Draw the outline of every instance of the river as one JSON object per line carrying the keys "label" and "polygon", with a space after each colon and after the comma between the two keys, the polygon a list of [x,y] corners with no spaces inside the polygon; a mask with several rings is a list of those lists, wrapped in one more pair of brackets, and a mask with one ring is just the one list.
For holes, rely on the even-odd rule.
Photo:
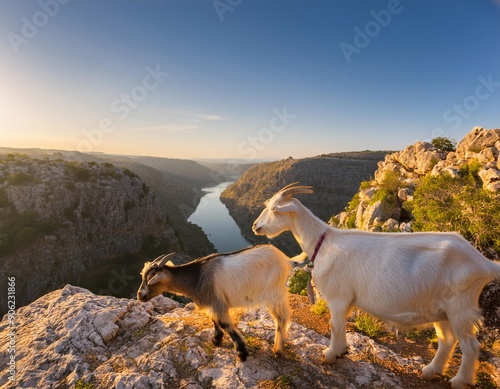
{"label": "river", "polygon": [[242,236],[239,228],[229,213],[226,207],[220,200],[220,194],[233,182],[225,182],[213,187],[201,189],[205,194],[201,199],[199,204],[194,213],[187,220],[200,226],[213,244],[218,252],[222,253],[235,251],[253,245]]}

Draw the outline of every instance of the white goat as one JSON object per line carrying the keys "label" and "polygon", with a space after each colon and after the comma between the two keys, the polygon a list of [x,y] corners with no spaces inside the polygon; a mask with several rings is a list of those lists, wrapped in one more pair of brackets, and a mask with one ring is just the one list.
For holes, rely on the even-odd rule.
{"label": "white goat", "polygon": [[227,254],[215,254],[201,258],[180,266],[174,266],[168,259],[176,254],[160,256],[152,262],[147,262],[141,272],[142,280],[137,296],[139,301],[147,301],[163,292],[169,292],[186,296],[192,299],[198,308],[205,309],[214,323],[215,331],[213,341],[214,345],[221,345],[224,330],[229,334],[234,343],[240,360],[245,361],[248,354],[243,338],[231,320],[228,309],[242,307],[267,306],[276,323],[274,349],[275,353],[282,353],[288,332],[290,312],[286,283],[291,271],[291,262],[283,252],[271,245],[262,245]]}
{"label": "white goat", "polygon": [[473,385],[480,346],[474,335],[482,318],[478,303],[479,294],[486,284],[495,279],[500,280],[500,266],[484,257],[462,237],[455,233],[376,233],[357,230],[341,230],[329,226],[315,216],[295,198],[294,194],[313,192],[310,186],[297,186],[291,183],[266,202],[266,206],[253,225],[254,233],[272,238],[287,230],[291,231],[303,250],[294,260],[316,257],[312,273],[318,290],[330,308],[332,329],[330,346],[324,352],[324,362],[330,364],[347,352],[346,332],[346,319],[355,307],[396,326],[413,327],[433,322],[438,338],[438,349],[431,363],[422,369],[424,379],[432,379],[437,373],[441,375],[458,339],[462,353],[462,361],[457,375],[450,380],[452,388],[464,388],[469,384]]}

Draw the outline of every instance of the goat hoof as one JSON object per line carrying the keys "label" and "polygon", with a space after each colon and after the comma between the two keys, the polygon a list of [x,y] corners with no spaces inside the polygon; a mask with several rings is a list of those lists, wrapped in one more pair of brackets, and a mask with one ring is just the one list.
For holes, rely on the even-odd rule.
{"label": "goat hoof", "polygon": [[245,362],[247,358],[248,354],[248,352],[246,351],[238,351],[237,355],[239,360],[242,362]]}
{"label": "goat hoof", "polygon": [[435,378],[436,373],[432,366],[428,365],[422,369],[421,377],[425,380],[429,381]]}
{"label": "goat hoof", "polygon": [[218,346],[220,346],[222,343],[222,338],[218,339],[219,338],[213,338],[212,341],[213,345]]}
{"label": "goat hoof", "polygon": [[467,388],[467,384],[473,385],[473,383],[463,379],[459,377],[456,376],[449,380],[449,384],[450,383],[452,389],[465,389]]}
{"label": "goat hoof", "polygon": [[349,351],[344,351],[344,352],[337,356],[336,355],[336,359],[343,359],[346,354],[347,356],[348,352]]}

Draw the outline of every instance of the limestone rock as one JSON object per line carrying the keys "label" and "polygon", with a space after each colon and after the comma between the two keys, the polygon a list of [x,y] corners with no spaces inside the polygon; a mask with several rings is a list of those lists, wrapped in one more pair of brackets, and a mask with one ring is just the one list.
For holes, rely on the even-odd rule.
{"label": "limestone rock", "polygon": [[492,168],[490,169],[480,169],[478,173],[478,174],[481,179],[483,183],[483,187],[491,191],[500,191],[500,170],[499,170]]}
{"label": "limestone rock", "polygon": [[411,227],[411,222],[401,222],[399,226],[399,230],[402,232],[412,232]]}
{"label": "limestone rock", "polygon": [[398,198],[403,201],[405,201],[409,199],[410,197],[414,195],[414,190],[413,190],[409,188],[400,188],[398,192]]}
{"label": "limestone rock", "polygon": [[487,130],[481,127],[474,127],[472,131],[465,136],[457,145],[456,149],[456,153],[459,159],[467,159],[475,156],[470,153],[479,153],[483,150],[487,148],[494,147],[500,140],[500,129]]}
{"label": "limestone rock", "polygon": [[[377,200],[375,203],[368,205],[366,209],[359,216],[359,225],[357,216],[357,224],[363,229],[369,229],[370,226],[379,224],[388,220],[389,219],[399,219],[401,212],[401,210],[396,203],[392,204],[386,201]],[[362,210],[361,206],[358,210]],[[379,219],[377,224],[376,219]]]}
{"label": "limestone rock", "polygon": [[[286,355],[277,357],[272,354],[274,322],[266,310],[249,311],[239,315],[238,327],[246,337],[252,339],[249,358],[243,364],[237,360],[231,343],[226,336],[221,347],[214,347],[211,342],[213,331],[212,325],[203,313],[184,308],[172,300],[159,296],[147,303],[126,299],[95,295],[85,289],[68,285],[62,289],[55,291],[18,310],[16,320],[16,367],[15,382],[17,388],[73,387],[87,383],[96,388],[171,388],[186,387],[193,388],[218,387],[243,389],[258,387],[261,383],[276,380],[284,376],[290,377],[293,387],[336,388],[364,388],[369,387],[404,388],[404,384],[397,374],[377,364],[378,360],[390,360],[392,365],[415,370],[421,370],[422,361],[414,358],[404,358],[365,336],[355,333],[347,333],[349,354],[332,366],[321,365],[322,352],[329,344],[329,339],[295,323],[291,325]],[[8,365],[9,354],[4,343],[0,347],[0,388],[10,388]],[[5,340],[11,328],[6,316],[0,324],[0,336]]]}
{"label": "limestone rock", "polygon": [[[487,130],[480,127],[475,127],[458,144],[455,152],[445,152],[437,149],[429,142],[418,142],[398,152],[386,155],[384,159],[377,164],[378,167],[374,174],[374,180],[370,181],[368,187],[364,186],[358,193],[358,201],[353,209],[347,208],[339,222],[339,228],[347,227],[348,216],[356,211],[356,228],[372,231],[385,230],[384,224],[393,225],[388,221],[391,217],[398,222],[400,231],[412,231],[408,224],[412,216],[405,209],[404,204],[412,201],[414,193],[419,184],[420,179],[428,174],[435,176],[445,174],[455,177],[459,177],[461,170],[472,160],[478,161],[482,167],[478,172],[485,189],[492,191],[500,191],[500,129]],[[374,195],[381,190],[389,197],[373,203]]]}
{"label": "limestone rock", "polygon": [[389,218],[383,225],[382,227],[384,231],[397,231],[399,228],[399,224],[398,220],[391,218]]}
{"label": "limestone rock", "polygon": [[405,170],[422,175],[428,173],[436,163],[446,158],[446,153],[435,149],[429,142],[418,142],[399,152],[393,154],[389,156],[390,159],[397,162],[403,166]]}

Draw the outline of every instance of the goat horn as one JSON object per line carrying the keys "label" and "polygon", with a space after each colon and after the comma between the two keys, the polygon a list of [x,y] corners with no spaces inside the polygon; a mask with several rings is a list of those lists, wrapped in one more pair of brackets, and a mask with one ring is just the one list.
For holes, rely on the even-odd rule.
{"label": "goat horn", "polygon": [[160,256],[153,261],[153,265],[157,266],[159,268],[163,268],[169,259],[176,255],[176,253],[171,253],[169,254]]}
{"label": "goat horn", "polygon": [[159,256],[150,263],[155,263],[161,260],[165,255],[166,254],[163,254]]}
{"label": "goat horn", "polygon": [[278,192],[282,197],[290,197],[295,194],[308,194],[313,193],[313,191],[312,186],[295,186],[299,183],[298,182],[287,185]]}

